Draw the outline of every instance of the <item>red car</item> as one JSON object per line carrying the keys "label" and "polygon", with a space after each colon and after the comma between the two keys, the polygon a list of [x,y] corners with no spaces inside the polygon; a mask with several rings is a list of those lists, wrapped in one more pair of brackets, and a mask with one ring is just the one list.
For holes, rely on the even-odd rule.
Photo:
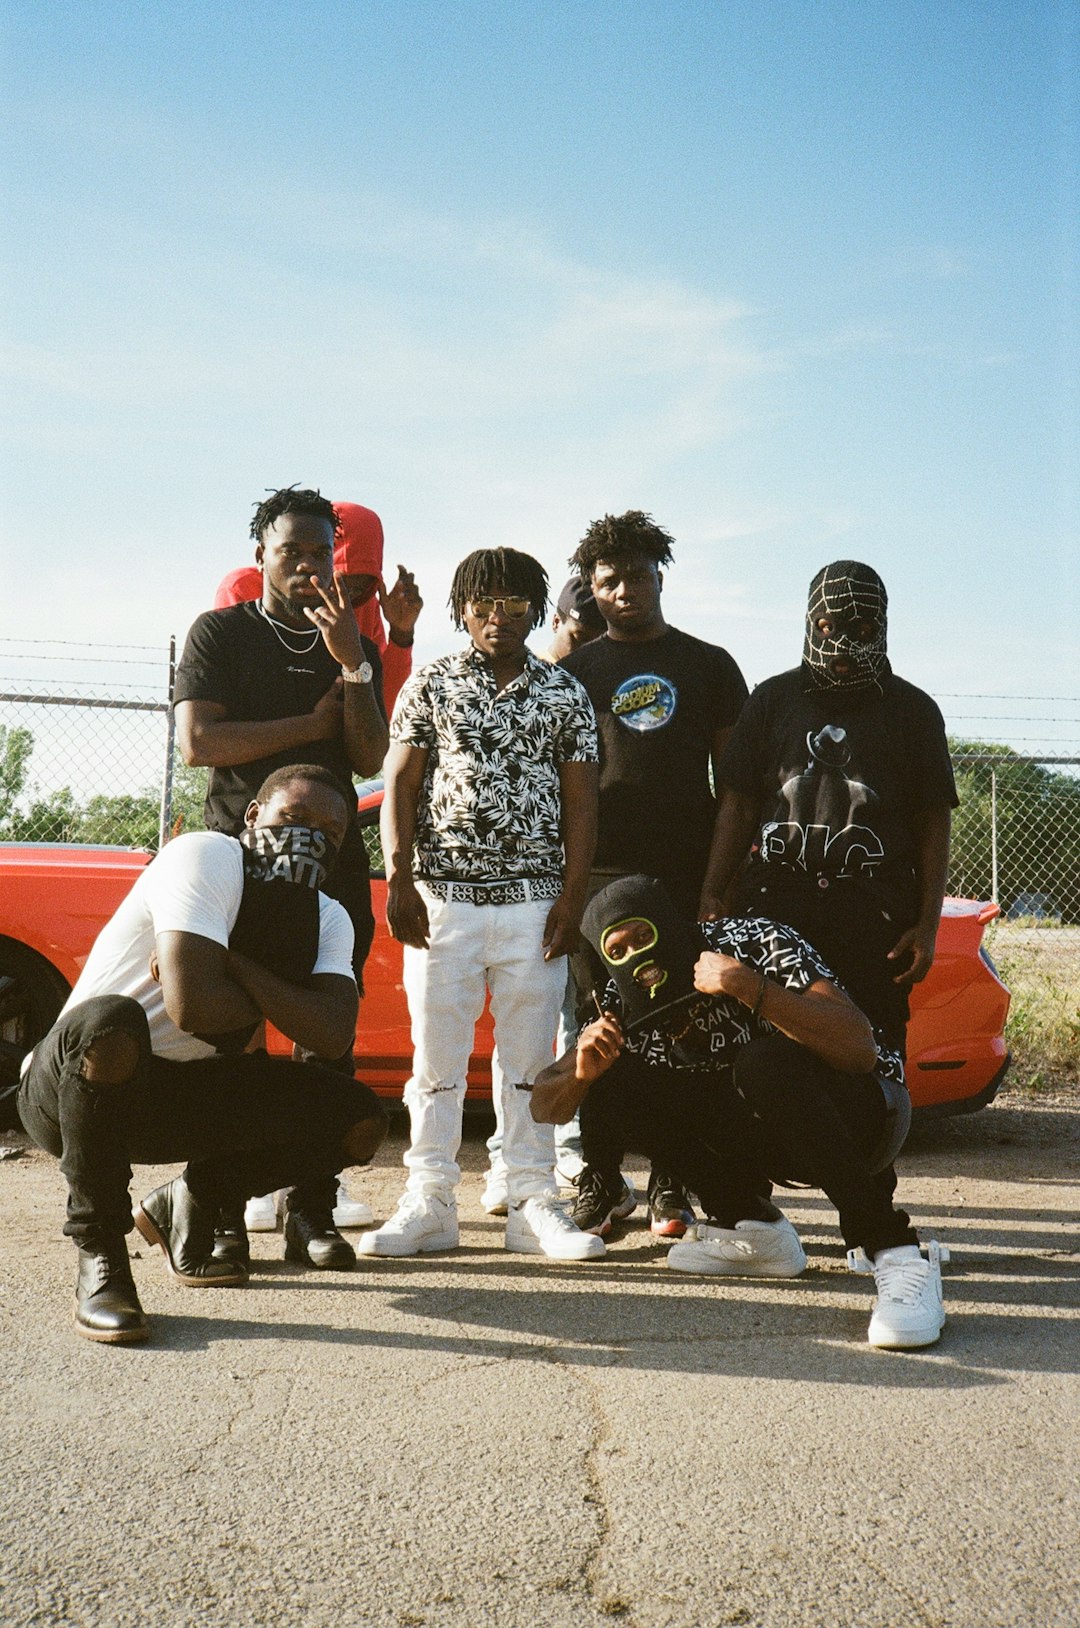
{"label": "red car", "polygon": [[[0,1088],[15,1077],[23,1055],[48,1028],[79,974],[95,937],[152,856],[146,850],[42,844],[0,844]],[[981,945],[984,927],[999,913],[998,905],[960,899],[945,900],[935,962],[929,975],[913,992],[908,1037],[907,1077],[914,1107],[930,1113],[970,1112],[991,1102],[1009,1065],[1003,1033],[1010,998]],[[357,1073],[384,1096],[399,1096],[410,1069],[411,1051],[408,1015],[401,977],[401,947],[390,938],[385,925],[385,883],[375,868],[380,856],[373,851],[373,893],[378,926],[365,974],[366,994],[361,1007],[356,1041]],[[490,1098],[491,1022],[486,1012],[477,1031],[477,1049],[470,1067],[470,1097]],[[381,787],[360,799],[361,821],[376,834]],[[289,1043],[271,1029],[270,1049],[290,1051]]]}

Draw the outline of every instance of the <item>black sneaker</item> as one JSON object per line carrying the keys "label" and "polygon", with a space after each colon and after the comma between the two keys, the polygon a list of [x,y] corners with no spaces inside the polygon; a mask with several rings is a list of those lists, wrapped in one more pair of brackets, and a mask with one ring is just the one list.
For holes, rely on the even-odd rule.
{"label": "black sneaker", "polygon": [[636,1195],[618,1170],[610,1174],[598,1168],[586,1165],[577,1178],[577,1197],[572,1214],[573,1221],[581,1231],[590,1232],[602,1237],[609,1231],[613,1219],[623,1219],[632,1214],[637,1205]]}
{"label": "black sneaker", "polygon": [[289,1261],[308,1264],[319,1269],[348,1270],[356,1266],[356,1256],[351,1246],[342,1236],[334,1224],[330,1213],[315,1215],[287,1208],[284,1227],[284,1259]]}
{"label": "black sneaker", "polygon": [[675,1179],[654,1169],[650,1174],[647,1197],[651,1233],[666,1238],[681,1238],[696,1219],[689,1194]]}

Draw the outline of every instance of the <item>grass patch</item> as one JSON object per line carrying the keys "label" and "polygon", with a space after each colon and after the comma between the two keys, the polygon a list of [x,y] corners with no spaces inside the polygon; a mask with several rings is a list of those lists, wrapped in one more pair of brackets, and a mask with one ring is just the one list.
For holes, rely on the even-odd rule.
{"label": "grass patch", "polygon": [[1000,944],[995,954],[1000,974],[1012,995],[1006,1038],[1013,1056],[1009,1079],[1012,1086],[1031,1091],[1080,1082],[1080,958],[1049,958],[1034,954],[1005,955]]}

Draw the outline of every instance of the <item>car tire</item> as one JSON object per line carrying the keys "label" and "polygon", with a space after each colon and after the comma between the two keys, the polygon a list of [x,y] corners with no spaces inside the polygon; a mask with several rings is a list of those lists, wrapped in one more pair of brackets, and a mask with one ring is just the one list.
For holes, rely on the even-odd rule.
{"label": "car tire", "polygon": [[17,1083],[23,1058],[51,1026],[70,992],[67,982],[51,964],[34,951],[9,939],[0,938],[0,1094],[0,1127],[9,1128],[17,1124],[13,1094],[6,1094]]}

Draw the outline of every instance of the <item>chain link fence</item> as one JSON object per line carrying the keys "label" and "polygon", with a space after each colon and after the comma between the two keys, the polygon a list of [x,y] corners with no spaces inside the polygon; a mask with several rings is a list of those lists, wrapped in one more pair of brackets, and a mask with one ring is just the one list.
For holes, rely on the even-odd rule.
{"label": "chain link fence", "polygon": [[1038,760],[1013,754],[1003,748],[988,753],[960,752],[953,756],[960,805],[954,816],[949,882],[950,892],[997,901],[1002,910],[1001,926],[1017,933],[1051,932],[1080,951],[1080,757],[1060,757]]}
{"label": "chain link fence", "polygon": [[[46,646],[8,640],[0,649],[0,661],[27,660],[47,669],[46,675],[0,674],[0,840],[120,844],[158,848],[177,828],[199,828],[207,772],[190,770],[177,759],[169,705],[176,652],[137,647]],[[953,751],[960,805],[954,817],[949,892],[999,902],[1003,918],[992,931],[1001,942],[1034,943],[1044,934],[1080,953],[1080,756],[1027,757],[1002,746],[960,744]],[[67,679],[56,671],[61,663],[77,664],[80,677]],[[97,679],[85,675],[93,664],[104,670]]]}
{"label": "chain link fence", "polygon": [[[201,829],[206,770],[190,770],[177,759],[169,705],[176,652],[136,647],[49,646],[12,640],[0,643],[0,840],[27,842],[111,843],[157,848],[179,829]],[[1040,716],[1032,721],[1052,725],[1057,736],[1031,745],[1051,755],[1028,756],[989,741],[952,740],[960,804],[954,816],[949,888],[952,894],[996,901],[1002,914],[986,933],[986,944],[1014,993],[1014,1021],[1059,1035],[1056,1055],[1073,1072],[1080,1049],[1080,756],[1063,754],[1060,744],[1073,718]],[[364,831],[375,868],[381,866],[376,826]],[[1046,701],[1043,708],[1065,707],[1065,702]],[[1019,728],[1025,718],[1006,720]]]}
{"label": "chain link fence", "polygon": [[1033,1085],[1080,1077],[1080,758],[1055,756],[1036,760],[997,748],[986,751],[965,750],[953,753],[960,804],[954,815],[948,891],[998,902],[1002,913],[986,932],[985,945],[1012,994],[1008,1039],[1014,1055],[1014,1076],[1022,1083]]}
{"label": "chain link fence", "polygon": [[175,650],[134,646],[105,648],[6,640],[0,651],[4,670],[0,678],[0,841],[121,844],[157,849],[169,834],[172,820],[174,743],[170,703]]}

